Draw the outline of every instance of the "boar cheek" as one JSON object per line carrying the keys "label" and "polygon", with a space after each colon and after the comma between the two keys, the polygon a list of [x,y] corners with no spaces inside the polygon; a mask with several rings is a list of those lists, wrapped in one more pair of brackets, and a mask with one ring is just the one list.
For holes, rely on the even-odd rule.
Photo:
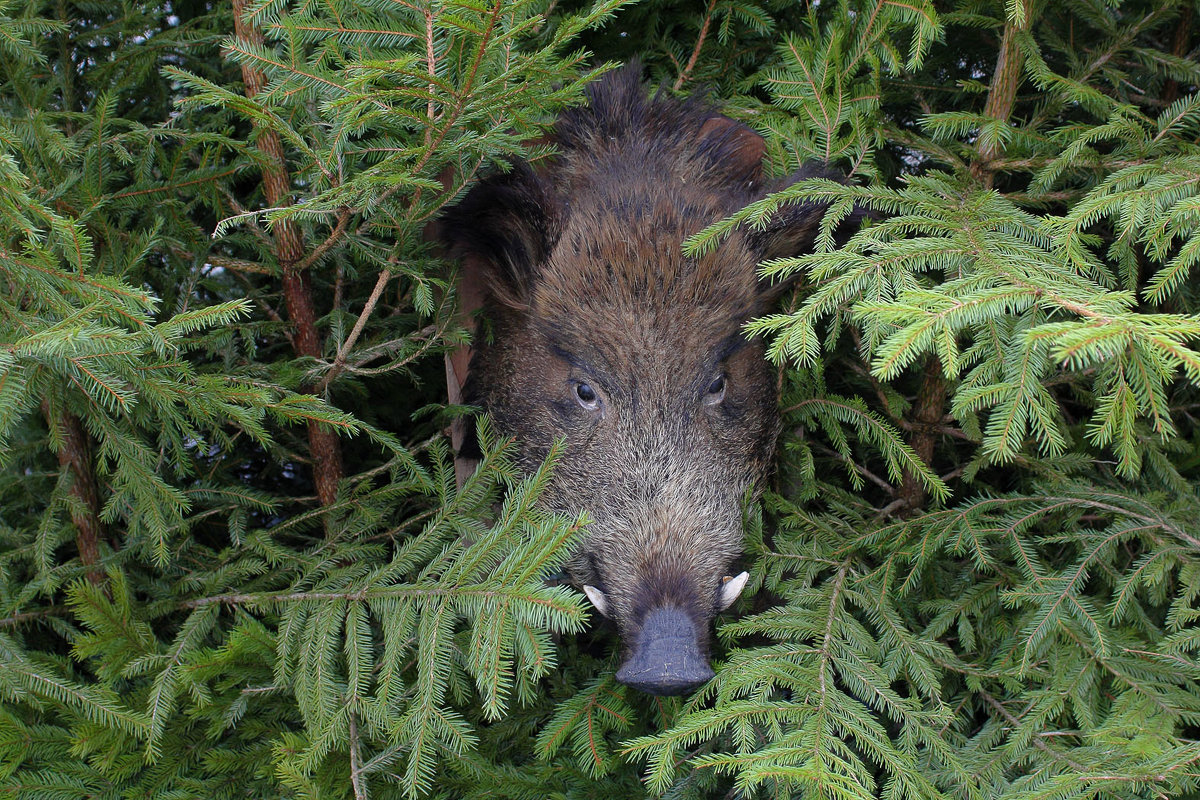
{"label": "boar cheek", "polygon": [[491,414],[500,432],[515,437],[519,462],[527,471],[539,467],[556,440],[577,441],[594,426],[595,420],[580,408],[573,395],[573,368],[557,353],[561,350],[529,313],[494,306],[487,310],[492,323],[492,336],[479,344],[471,363],[467,393],[469,401]]}
{"label": "boar cheek", "polygon": [[756,494],[760,493],[771,466],[774,449],[780,428],[778,405],[778,381],[775,373],[764,356],[762,343],[754,340],[732,355],[724,364],[728,385],[725,400],[711,410],[709,426],[718,447],[728,453],[736,453],[744,484],[753,484]]}

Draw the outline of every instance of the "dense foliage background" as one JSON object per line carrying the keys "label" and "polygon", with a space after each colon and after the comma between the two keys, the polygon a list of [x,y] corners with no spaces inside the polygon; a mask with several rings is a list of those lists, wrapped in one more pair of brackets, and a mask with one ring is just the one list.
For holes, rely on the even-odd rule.
{"label": "dense foliage background", "polygon": [[[529,0],[121,3],[0,1],[0,797],[889,798],[1162,798],[1200,793],[1200,351],[1200,109],[1196,6],[1184,0],[597,1]],[[481,170],[510,156],[545,157],[539,134],[597,73],[635,56],[671,92],[709,86],[765,137],[777,173],[820,159],[860,176],[855,188],[811,180],[740,215],[752,221],[794,196],[829,202],[829,228],[857,204],[879,212],[846,246],[765,267],[800,277],[779,314],[756,322],[778,364],[787,422],[773,492],[747,516],[750,589],[719,628],[718,676],[689,699],[649,699],[613,682],[613,635],[554,574],[583,529],[532,505],[545,475],[518,476],[485,424],[480,471],[458,490],[444,430],[459,409],[446,407],[442,355],[464,341],[450,268],[426,244],[425,225]],[[719,224],[687,245],[701,250],[727,227]]]}

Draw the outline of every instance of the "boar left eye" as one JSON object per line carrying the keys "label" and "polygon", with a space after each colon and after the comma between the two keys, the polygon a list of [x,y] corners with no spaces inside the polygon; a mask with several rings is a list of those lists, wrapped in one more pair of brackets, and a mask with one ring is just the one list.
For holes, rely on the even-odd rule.
{"label": "boar left eye", "polygon": [[724,375],[718,375],[707,388],[705,400],[706,404],[713,405],[720,403],[724,396],[726,385],[726,380]]}

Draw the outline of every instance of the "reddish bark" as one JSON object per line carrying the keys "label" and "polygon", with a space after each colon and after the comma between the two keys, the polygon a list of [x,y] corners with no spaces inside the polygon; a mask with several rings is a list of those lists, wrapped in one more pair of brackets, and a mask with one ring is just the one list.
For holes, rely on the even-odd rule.
{"label": "reddish bark", "polygon": [[[311,277],[306,269],[298,268],[306,254],[299,228],[290,220],[281,220],[273,228],[276,254],[282,273],[283,296],[288,317],[295,329],[293,341],[296,355],[319,359],[323,353],[322,341],[316,325],[317,316],[312,298]],[[340,443],[336,434],[311,421],[308,425],[308,436],[315,488],[320,502],[326,506],[335,503],[338,484],[344,472]],[[262,182],[268,205],[273,209],[290,205],[290,184],[282,141],[276,132],[260,127],[257,131],[259,148],[269,164],[262,170]],[[259,47],[264,41],[261,31],[245,19],[246,0],[233,0],[236,37]],[[262,72],[248,65],[242,65],[242,71],[247,97],[253,98],[266,86],[266,78]],[[302,391],[313,392],[313,386],[301,386]]]}

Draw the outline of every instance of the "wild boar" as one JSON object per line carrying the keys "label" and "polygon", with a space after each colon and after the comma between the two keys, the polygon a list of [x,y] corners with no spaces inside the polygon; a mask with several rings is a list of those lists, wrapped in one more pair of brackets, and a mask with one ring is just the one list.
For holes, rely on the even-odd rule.
{"label": "wild boar", "polygon": [[569,515],[585,510],[591,519],[587,541],[569,563],[569,573],[600,612],[617,623],[626,650],[617,680],[652,694],[679,694],[712,678],[708,652],[711,621],[742,591],[747,575],[726,576],[742,547],[742,498],[760,491],[768,474],[779,426],[775,376],[764,358],[762,343],[744,336],[743,323],[768,309],[777,289],[759,283],[755,265],[764,260],[809,250],[824,208],[799,204],[781,209],[764,229],[738,229],[706,256],[684,257],[681,243],[690,235],[788,183],[764,176],[764,141],[752,129],[720,114],[703,98],[681,100],[645,91],[635,64],[592,85],[587,106],[564,113],[553,132],[558,155],[536,170],[521,161],[482,180],[443,216],[439,232],[451,254],[484,278],[484,323],[475,341],[464,398],[488,411],[499,431],[516,436],[523,468],[534,470],[559,438],[566,445],[543,503]]}

